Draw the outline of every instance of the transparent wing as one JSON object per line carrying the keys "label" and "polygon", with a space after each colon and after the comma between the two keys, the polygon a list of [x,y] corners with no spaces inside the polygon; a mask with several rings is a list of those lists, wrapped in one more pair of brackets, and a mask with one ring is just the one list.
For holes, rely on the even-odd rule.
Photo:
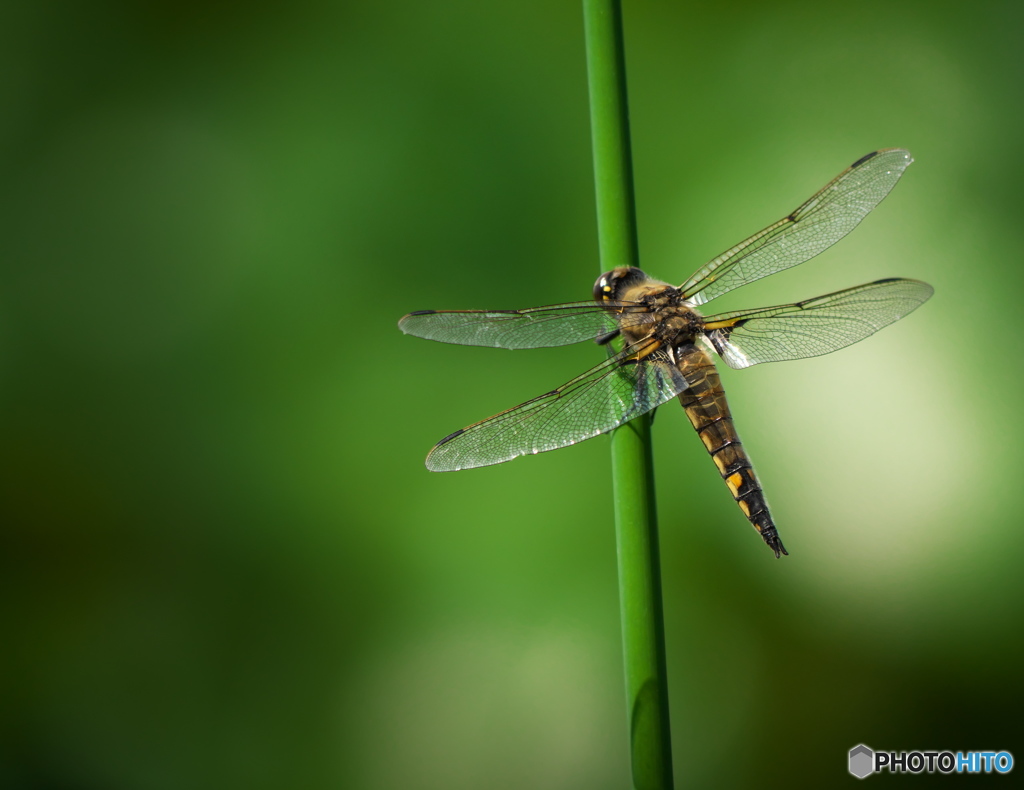
{"label": "transparent wing", "polygon": [[733,289],[804,262],[824,251],[850,232],[891,190],[913,159],[904,149],[886,149],[863,156],[792,213],[720,255],[701,268],[680,287],[686,298],[696,304],[703,304]]}
{"label": "transparent wing", "polygon": [[932,286],[916,280],[895,278],[882,280],[792,304],[716,315],[705,318],[706,336],[710,343],[730,367],[740,369],[764,362],[790,360],[826,354],[857,342],[908,314],[926,301],[933,293]]}
{"label": "transparent wing", "polygon": [[423,338],[447,343],[517,349],[559,346],[598,338],[616,329],[618,324],[605,307],[589,301],[516,310],[496,311],[418,311],[405,316],[399,322],[399,328],[405,333]]}
{"label": "transparent wing", "polygon": [[452,471],[500,463],[522,455],[539,453],[564,447],[607,432],[673,398],[687,387],[686,381],[667,353],[656,340],[648,339],[633,344],[559,388],[452,434],[439,442],[427,456],[426,465],[431,471]]}

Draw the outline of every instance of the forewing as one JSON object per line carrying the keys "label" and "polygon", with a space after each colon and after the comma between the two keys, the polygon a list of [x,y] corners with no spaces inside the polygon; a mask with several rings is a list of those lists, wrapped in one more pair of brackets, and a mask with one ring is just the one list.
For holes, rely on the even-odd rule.
{"label": "forewing", "polygon": [[427,339],[454,344],[519,349],[560,346],[598,338],[614,330],[618,326],[615,320],[604,307],[588,301],[517,310],[495,311],[419,311],[407,315],[400,320],[399,327],[405,333]]}
{"label": "forewing", "polygon": [[696,304],[703,304],[735,288],[807,261],[834,244],[851,231],[891,190],[913,159],[905,149],[884,149],[861,158],[790,214],[710,261],[681,286],[685,298]]}
{"label": "forewing", "polygon": [[500,463],[525,454],[534,454],[564,447],[607,432],[673,398],[687,387],[687,383],[664,349],[652,338],[629,346],[590,370],[559,388],[455,433],[440,441],[427,456],[426,466],[433,471],[452,471]]}
{"label": "forewing", "polygon": [[711,344],[730,367],[740,369],[764,362],[798,359],[826,354],[857,342],[908,314],[926,301],[933,293],[932,286],[916,280],[896,278],[882,280],[792,304],[710,316],[705,319],[706,335]]}

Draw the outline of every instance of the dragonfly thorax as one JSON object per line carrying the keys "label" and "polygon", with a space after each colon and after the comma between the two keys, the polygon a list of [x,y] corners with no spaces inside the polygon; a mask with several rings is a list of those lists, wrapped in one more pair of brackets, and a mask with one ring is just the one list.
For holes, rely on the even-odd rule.
{"label": "dragonfly thorax", "polygon": [[654,334],[664,346],[674,346],[681,342],[691,341],[702,328],[702,319],[691,303],[685,300],[681,291],[672,285],[650,277],[638,267],[619,267],[601,275],[594,285],[594,301],[605,304],[615,316],[621,332],[628,342],[636,342]]}

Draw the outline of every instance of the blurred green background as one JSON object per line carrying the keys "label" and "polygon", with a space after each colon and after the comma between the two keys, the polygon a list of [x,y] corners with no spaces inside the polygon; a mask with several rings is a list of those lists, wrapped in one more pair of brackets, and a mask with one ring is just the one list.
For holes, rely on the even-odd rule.
{"label": "blurred green background", "polygon": [[[592,345],[517,353],[427,343],[398,333],[395,321],[410,309],[516,307],[588,298],[598,264],[581,13],[579,3],[112,2],[5,4],[0,17],[0,567],[3,649],[0,653],[0,785],[6,788],[623,788],[629,781],[607,438],[497,467],[439,476],[423,469],[425,451],[446,433],[558,385],[602,358]],[[917,159],[894,192],[851,237],[813,262],[723,298],[717,310],[793,301],[890,275],[926,279],[937,293],[921,310],[877,336],[833,356],[723,374],[740,430],[758,468],[791,556],[777,563],[740,514],[678,406],[662,408],[655,427],[675,760],[680,787],[822,787],[846,780],[847,749],[1009,749],[1022,760],[1024,532],[1021,528],[1022,246],[1024,6],[1011,2],[627,3],[625,16],[642,261],[654,275],[679,283],[705,261],[791,209],[865,152],[904,145]]]}

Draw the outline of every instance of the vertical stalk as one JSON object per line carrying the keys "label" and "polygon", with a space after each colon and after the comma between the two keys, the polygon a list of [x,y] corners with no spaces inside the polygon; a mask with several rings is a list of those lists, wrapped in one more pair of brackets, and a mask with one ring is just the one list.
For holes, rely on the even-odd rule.
{"label": "vertical stalk", "polygon": [[[649,415],[645,415],[616,430],[612,436],[613,491],[617,542],[621,611],[633,785],[638,790],[670,790],[673,785],[660,570]],[[601,270],[639,263],[633,189],[621,9],[620,0],[583,0],[594,158]]]}

